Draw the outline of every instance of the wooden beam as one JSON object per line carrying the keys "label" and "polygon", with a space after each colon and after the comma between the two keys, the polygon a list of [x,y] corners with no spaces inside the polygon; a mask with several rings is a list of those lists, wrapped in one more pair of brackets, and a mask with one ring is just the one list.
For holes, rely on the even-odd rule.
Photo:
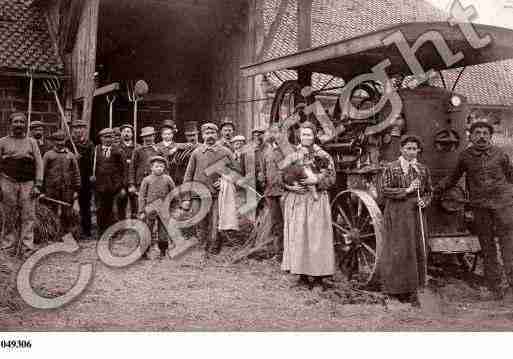
{"label": "wooden beam", "polygon": [[98,88],[94,90],[94,97],[104,95],[114,91],[116,91],[120,89],[120,85],[118,82],[114,82],[114,83]]}
{"label": "wooden beam", "polygon": [[[298,0],[298,49],[303,50],[311,48],[312,44],[312,22],[311,18],[312,14],[312,4],[313,0]],[[298,81],[301,86],[311,86],[311,81],[312,73],[307,71],[299,70],[298,73]]]}

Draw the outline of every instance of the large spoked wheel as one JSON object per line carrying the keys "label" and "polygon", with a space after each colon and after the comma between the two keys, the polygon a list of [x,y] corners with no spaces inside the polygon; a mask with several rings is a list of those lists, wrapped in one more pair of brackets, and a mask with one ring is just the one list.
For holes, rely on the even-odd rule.
{"label": "large spoked wheel", "polygon": [[331,204],[336,249],[338,264],[341,269],[347,276],[349,280],[354,280],[361,286],[371,287],[378,284],[378,269],[383,243],[384,233],[383,216],[376,202],[367,192],[359,190],[348,190],[339,193],[334,199]]}
{"label": "large spoked wheel", "polygon": [[301,102],[305,102],[304,98],[301,94],[301,87],[297,80],[287,80],[280,86],[275,95],[271,109],[271,123],[280,123],[290,116],[294,114],[296,106]]}

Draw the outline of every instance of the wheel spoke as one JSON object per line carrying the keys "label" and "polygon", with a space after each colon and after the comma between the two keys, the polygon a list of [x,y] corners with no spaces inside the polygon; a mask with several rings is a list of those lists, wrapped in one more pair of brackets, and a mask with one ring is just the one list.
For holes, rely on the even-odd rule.
{"label": "wheel spoke", "polygon": [[359,235],[359,237],[360,239],[365,238],[375,237],[375,234],[373,233],[365,233],[367,234],[363,234]]}
{"label": "wheel spoke", "polygon": [[347,197],[346,199],[346,203],[348,206],[349,218],[350,216],[352,227],[354,223],[355,224],[357,223],[354,220],[353,213],[354,215],[353,207],[351,201],[351,197]]}
{"label": "wheel spoke", "polygon": [[370,273],[372,271],[372,267],[370,266],[368,261],[364,253],[363,252],[358,250],[358,253],[363,260],[365,269],[365,273]]}
{"label": "wheel spoke", "polygon": [[331,223],[338,229],[347,234],[351,233],[350,232],[339,224],[340,223],[335,222]]}
{"label": "wheel spoke", "polygon": [[366,249],[369,253],[371,253],[374,258],[376,258],[376,253],[370,246],[365,243],[361,242],[362,247]]}
{"label": "wheel spoke", "polygon": [[362,224],[357,227],[361,230],[365,229],[370,222],[371,219],[370,215],[367,215],[365,218],[365,219]]}
{"label": "wheel spoke", "polygon": [[341,205],[337,205],[337,209],[339,213],[340,214],[341,214],[346,223],[351,227],[353,227],[353,225],[351,221],[349,219],[346,214],[340,206]]}

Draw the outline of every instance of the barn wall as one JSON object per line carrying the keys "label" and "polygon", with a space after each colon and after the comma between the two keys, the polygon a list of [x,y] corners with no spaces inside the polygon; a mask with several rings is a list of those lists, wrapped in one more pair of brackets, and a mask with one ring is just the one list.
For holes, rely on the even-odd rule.
{"label": "barn wall", "polygon": [[251,24],[255,20],[251,18],[254,14],[251,10],[252,2],[248,1],[246,6],[239,9],[237,17],[222,30],[216,38],[215,50],[212,56],[213,61],[212,74],[212,88],[210,93],[211,103],[211,116],[213,121],[219,123],[225,118],[231,119],[236,125],[236,132],[248,136],[253,123],[251,112],[251,102],[249,102],[253,95],[251,88],[252,83],[251,79],[243,78],[240,73],[240,66],[252,61],[254,54],[253,30]]}
{"label": "barn wall", "polygon": [[[0,76],[0,136],[4,136],[8,134],[8,129],[9,123],[8,119],[11,113],[18,111],[26,112],[28,108],[28,79],[20,77],[8,77]],[[41,80],[34,80],[33,105],[31,119],[33,121],[42,121],[46,124],[47,134],[49,134],[57,129],[58,125],[58,111],[52,96],[48,94],[43,90],[43,86]]]}

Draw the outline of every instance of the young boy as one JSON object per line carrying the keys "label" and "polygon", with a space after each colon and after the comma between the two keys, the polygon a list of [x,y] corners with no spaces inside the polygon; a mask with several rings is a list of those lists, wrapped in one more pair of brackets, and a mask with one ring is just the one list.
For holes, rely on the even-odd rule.
{"label": "young boy", "polygon": [[[153,156],[150,158],[151,174],[145,177],[141,184],[139,192],[139,219],[145,220],[152,234],[152,242],[157,240],[160,253],[160,259],[164,258],[168,249],[168,236],[164,225],[160,220],[156,212],[150,209],[150,204],[157,200],[164,200],[171,191],[175,188],[175,184],[172,178],[165,173],[167,162],[165,158],[161,156]],[[142,259],[148,259],[148,253],[151,245],[143,255]],[[155,236],[153,229],[157,221],[157,233]]]}

